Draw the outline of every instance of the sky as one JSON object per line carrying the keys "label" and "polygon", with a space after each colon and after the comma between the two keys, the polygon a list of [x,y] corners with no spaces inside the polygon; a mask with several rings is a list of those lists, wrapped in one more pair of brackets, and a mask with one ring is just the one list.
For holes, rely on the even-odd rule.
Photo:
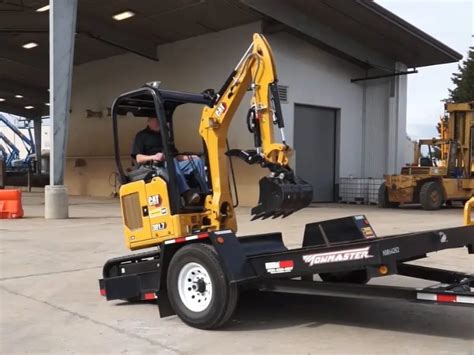
{"label": "sky", "polygon": [[[450,47],[466,57],[469,47],[474,45],[474,0],[376,0],[377,3]],[[419,73],[408,75],[407,133],[413,139],[437,137],[436,124],[443,113],[443,105],[441,101],[449,96],[448,88],[452,89],[454,87],[451,80],[452,73],[458,72],[458,63],[454,63],[418,68]]]}

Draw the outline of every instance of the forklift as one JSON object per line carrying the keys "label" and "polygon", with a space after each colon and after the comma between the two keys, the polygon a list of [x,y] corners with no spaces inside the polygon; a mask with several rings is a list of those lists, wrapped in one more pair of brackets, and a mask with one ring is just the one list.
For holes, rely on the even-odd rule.
{"label": "forklift", "polygon": [[[460,201],[464,203],[472,197],[474,192],[474,102],[468,103],[445,103],[446,116],[442,118],[438,126],[441,138],[423,139],[418,142],[415,151],[414,163],[403,167],[400,174],[384,175],[384,181],[379,190],[379,206],[383,208],[393,208],[403,204],[419,203],[424,210],[439,210],[444,203],[450,205],[455,201]],[[427,148],[428,154],[423,157],[422,148]]]}
{"label": "forklift", "polygon": [[[383,298],[416,302],[474,305],[474,275],[413,265],[408,262],[426,257],[428,253],[453,248],[466,248],[469,253],[474,253],[474,228],[469,217],[474,201],[466,207],[466,226],[384,237],[378,236],[364,214],[306,224],[301,248],[289,249],[284,245],[281,231],[237,237],[237,226],[227,160],[235,157],[270,171],[259,183],[260,193],[257,206],[251,209],[252,219],[285,217],[309,205],[313,194],[312,187],[296,175],[287,163],[291,150],[285,140],[283,118],[279,100],[275,64],[270,46],[262,35],[254,34],[252,43],[219,91],[208,90],[198,94],[164,90],[157,81],[118,96],[111,107],[116,165],[121,180],[120,199],[126,246],[133,251],[149,247],[148,251],[111,259],[105,263],[99,283],[100,293],[108,300],[156,300],[161,318],[175,314],[188,325],[202,329],[220,328],[232,317],[241,290],[255,289],[260,291],[314,294],[350,297]],[[177,154],[174,149],[173,114],[176,108],[185,104],[203,105],[199,131],[203,144],[202,152],[181,152],[180,155],[198,155],[206,163],[208,188],[199,206],[188,206],[179,194],[173,157]],[[120,160],[118,115],[158,117],[167,169],[155,163],[126,172]],[[228,128],[236,110],[249,88],[252,94],[247,120],[248,131],[254,136],[254,150],[228,149],[227,138]],[[439,285],[422,289],[366,285],[371,278],[396,274],[437,281]],[[323,281],[313,281],[317,273]],[[276,132],[280,132],[279,142],[274,138]]]}

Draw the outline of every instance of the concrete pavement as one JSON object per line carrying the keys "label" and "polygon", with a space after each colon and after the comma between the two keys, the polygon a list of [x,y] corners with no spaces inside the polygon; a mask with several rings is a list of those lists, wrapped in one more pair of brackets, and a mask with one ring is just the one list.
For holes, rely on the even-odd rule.
{"label": "concrete pavement", "polygon": [[[0,353],[95,353],[223,354],[270,353],[274,354],[359,353],[474,353],[474,310],[460,307],[440,306],[424,306],[394,302],[276,294],[248,293],[242,295],[236,314],[226,328],[218,331],[202,331],[188,327],[176,317],[160,319],[156,305],[152,302],[130,304],[122,302],[106,302],[99,294],[97,280],[100,276],[102,264],[109,258],[127,254],[121,232],[120,211],[116,200],[81,198],[71,198],[70,220],[43,220],[43,194],[33,193],[25,196],[25,218],[21,220],[0,220],[0,306],[1,326]],[[435,212],[421,211],[417,209],[381,210],[374,207],[330,204],[306,209],[284,220],[275,221],[249,222],[248,209],[238,209],[240,234],[282,230],[288,246],[297,247],[301,242],[305,222],[365,213],[378,234],[382,235],[461,225],[461,208],[451,208]],[[451,250],[431,255],[423,264],[474,273],[473,258],[464,250]],[[383,284],[394,283],[407,286],[427,285],[431,283],[398,276],[390,276],[376,281]]]}

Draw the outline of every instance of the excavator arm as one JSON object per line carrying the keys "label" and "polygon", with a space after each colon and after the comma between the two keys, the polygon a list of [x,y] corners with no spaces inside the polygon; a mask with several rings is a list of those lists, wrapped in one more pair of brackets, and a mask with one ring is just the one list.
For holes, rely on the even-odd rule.
{"label": "excavator arm", "polygon": [[[226,160],[226,143],[230,124],[246,92],[250,89],[252,93],[251,103],[247,118],[247,125],[254,138],[255,149],[247,150],[232,150],[228,154],[239,157],[249,164],[258,164],[270,170],[269,175],[260,180],[260,195],[258,205],[252,209],[253,218],[284,217],[308,205],[312,199],[312,187],[294,174],[288,164],[291,151],[285,140],[284,125],[277,87],[277,78],[272,51],[266,39],[261,34],[254,34],[252,43],[214,99],[212,107],[207,107],[203,110],[199,130],[207,148],[213,194],[207,197],[206,206],[219,218],[224,220],[226,216],[232,213],[232,202]],[[281,143],[274,140],[274,131],[277,126],[281,135]]]}

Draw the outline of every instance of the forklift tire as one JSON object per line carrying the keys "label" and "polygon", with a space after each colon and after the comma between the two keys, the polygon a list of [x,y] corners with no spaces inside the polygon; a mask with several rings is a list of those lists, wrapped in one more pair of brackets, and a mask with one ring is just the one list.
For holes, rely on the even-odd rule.
{"label": "forklift tire", "polygon": [[425,182],[421,187],[419,197],[420,202],[424,210],[439,210],[443,203],[443,194],[442,190],[440,186],[437,182],[433,181]]}
{"label": "forklift tire", "polygon": [[366,270],[356,270],[354,271],[345,272],[329,273],[320,273],[319,275],[321,279],[325,282],[341,282],[345,283],[366,284],[370,280],[367,274]]}
{"label": "forklift tire", "polygon": [[397,202],[390,202],[388,196],[388,190],[385,183],[382,183],[379,188],[378,195],[378,206],[381,208],[394,208],[399,207],[399,203]]}
{"label": "forklift tire", "polygon": [[238,298],[238,286],[230,283],[219,261],[214,247],[206,244],[198,243],[185,246],[175,253],[170,263],[167,278],[167,286],[169,298],[172,307],[181,320],[190,326],[202,329],[214,329],[220,327],[229,320],[235,309]]}

